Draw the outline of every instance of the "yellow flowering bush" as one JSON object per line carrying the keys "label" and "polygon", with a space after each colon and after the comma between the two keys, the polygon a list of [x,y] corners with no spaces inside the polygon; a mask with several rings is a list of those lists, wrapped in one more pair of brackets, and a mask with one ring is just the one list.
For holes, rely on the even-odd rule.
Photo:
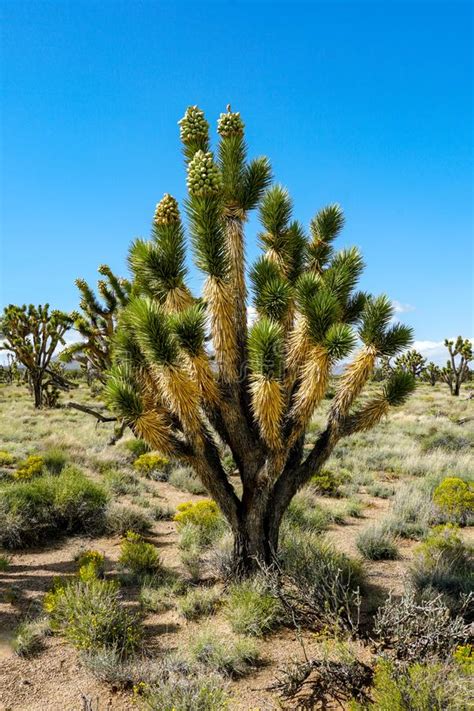
{"label": "yellow flowering bush", "polygon": [[43,473],[44,469],[44,458],[38,455],[30,455],[24,461],[19,463],[14,474],[14,479],[24,480],[28,480]]}

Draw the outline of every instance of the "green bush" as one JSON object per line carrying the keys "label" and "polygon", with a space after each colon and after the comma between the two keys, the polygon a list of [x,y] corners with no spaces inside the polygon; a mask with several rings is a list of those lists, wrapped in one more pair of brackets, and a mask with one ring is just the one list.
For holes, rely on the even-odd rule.
{"label": "green bush", "polygon": [[197,676],[187,676],[176,674],[171,674],[165,676],[157,685],[153,685],[145,689],[144,699],[147,711],[224,711],[228,710],[229,698],[227,692],[223,689],[221,680],[208,675],[204,678]]}
{"label": "green bush", "polygon": [[241,677],[248,673],[258,663],[260,656],[258,648],[253,640],[246,638],[222,638],[222,634],[206,629],[199,632],[193,639],[189,647],[191,658],[212,670],[233,677]]}
{"label": "green bush", "polygon": [[398,549],[393,535],[383,526],[378,526],[374,525],[363,530],[357,537],[356,544],[359,551],[366,559],[375,561],[382,560],[395,560],[398,556]]}
{"label": "green bush", "polygon": [[12,641],[12,647],[14,651],[18,656],[25,657],[31,656],[39,652],[43,647],[44,638],[50,633],[49,621],[46,617],[35,620],[27,620],[20,623],[15,632],[15,635]]}
{"label": "green bush", "polygon": [[68,462],[68,456],[64,452],[64,451],[58,448],[52,448],[42,453],[42,458],[45,466],[48,471],[52,474],[58,474],[64,469]]}
{"label": "green bush", "polygon": [[185,595],[181,597],[177,603],[178,610],[183,617],[188,620],[195,620],[205,616],[209,616],[215,612],[219,604],[221,597],[221,591],[210,588],[195,588],[188,591]]}
{"label": "green bush", "polygon": [[[148,453],[141,454],[135,461],[133,465],[134,469],[147,477],[161,479],[159,478],[167,479],[167,471],[168,473],[170,463],[168,459],[157,453],[153,452],[146,452]],[[162,475],[160,478],[160,472]]]}
{"label": "green bush", "polygon": [[353,702],[349,708],[354,711],[467,711],[469,707],[468,693],[462,689],[462,681],[456,679],[456,671],[449,672],[445,666],[437,663],[425,664],[416,663],[405,667],[398,667],[388,660],[380,660],[376,666],[372,693],[373,701],[366,704]]}
{"label": "green bush", "polygon": [[143,540],[140,535],[132,532],[128,532],[121,545],[121,551],[119,559],[120,566],[134,579],[141,579],[145,576],[151,576],[155,575],[162,570],[162,566],[158,552],[155,546]]}
{"label": "green bush", "polygon": [[174,517],[174,511],[168,506],[163,506],[159,504],[154,506],[153,507],[151,513],[154,520],[158,521],[163,520],[172,520]]}
{"label": "green bush", "polygon": [[8,556],[0,555],[0,572],[4,572],[4,571],[8,570],[9,567],[11,562],[9,557]]}
{"label": "green bush", "polygon": [[176,607],[177,601],[177,597],[185,592],[186,588],[185,584],[181,581],[176,579],[168,579],[163,581],[159,578],[160,583],[149,579],[142,585],[139,598],[142,608],[150,612],[160,613]]}
{"label": "green bush", "polygon": [[314,532],[321,532],[327,530],[333,520],[330,512],[314,502],[310,495],[298,494],[291,502],[284,516],[284,522],[293,527]]}
{"label": "green bush", "polygon": [[143,440],[134,438],[124,442],[124,447],[131,453],[134,458],[137,458],[144,454],[148,453],[150,448],[147,443]]}
{"label": "green bush", "polygon": [[335,471],[323,470],[311,477],[310,482],[312,486],[320,495],[327,496],[339,496],[340,494],[339,488],[350,480],[350,474],[344,470]]}
{"label": "green bush", "polygon": [[0,467],[9,467],[15,464],[16,460],[16,457],[10,453],[4,450],[0,450]]}
{"label": "green bush", "polygon": [[76,561],[78,568],[78,575],[81,580],[86,581],[104,577],[105,571],[105,556],[98,551],[92,550],[88,550],[83,552],[82,552],[76,557]]}
{"label": "green bush", "polygon": [[109,490],[114,494],[118,496],[129,494],[139,494],[143,489],[141,482],[133,475],[127,472],[109,466],[104,473],[104,480]]}
{"label": "green bush", "polygon": [[[192,582],[198,582],[201,577],[203,565],[202,546],[194,544],[190,545],[187,544],[180,554],[182,564],[189,576]],[[186,524],[185,529],[182,529],[188,532],[193,531],[195,535],[199,533],[199,529],[191,524]],[[183,547],[180,541],[180,547],[183,548]]]}
{"label": "green bush", "polygon": [[59,585],[55,590],[45,596],[44,607],[50,616],[52,629],[61,632],[79,650],[98,650],[104,647],[113,649],[124,655],[134,652],[141,643],[142,635],[142,627],[137,617],[130,614],[121,603],[119,587],[115,581],[94,579],[86,582],[79,580],[75,580],[63,586]]}
{"label": "green bush", "polygon": [[112,505],[107,509],[106,516],[106,529],[110,534],[123,536],[129,531],[141,534],[148,533],[152,527],[152,521],[140,511],[136,509],[124,506]]}
{"label": "green bush", "polygon": [[302,623],[319,626],[329,626],[352,625],[353,617],[357,618],[360,591],[365,588],[365,574],[360,562],[349,557],[316,534],[307,531],[283,529],[280,550],[280,559],[282,567],[294,587],[298,608],[294,613],[301,618]]}
{"label": "green bush", "polygon": [[27,481],[14,482],[3,487],[0,494],[0,543],[7,548],[23,547],[43,544],[52,537],[78,533],[95,534],[104,530],[107,494],[101,487],[91,481],[77,468],[67,467],[57,476],[48,475]]}
{"label": "green bush", "polygon": [[31,455],[18,464],[13,476],[17,480],[28,480],[41,475],[44,472],[45,464],[43,457],[38,455]]}
{"label": "green bush", "polygon": [[178,505],[174,519],[177,525],[179,531],[190,525],[194,527],[197,538],[196,542],[202,545],[209,545],[219,537],[225,530],[225,522],[215,502],[211,500],[203,500],[194,503],[190,501]]}
{"label": "green bush", "polygon": [[457,611],[462,603],[461,595],[470,593],[474,588],[473,548],[463,542],[456,527],[451,524],[435,527],[423,543],[419,545],[415,552],[415,558],[409,571],[410,579],[416,590],[421,592],[425,590],[434,590],[444,594],[447,603],[453,611]]}
{"label": "green bush", "polygon": [[430,452],[439,449],[443,449],[449,452],[458,452],[463,449],[468,449],[473,446],[471,442],[468,438],[461,436],[457,436],[450,433],[433,433],[423,437],[421,440],[421,448],[423,452]]}
{"label": "green bush", "polygon": [[474,486],[457,477],[446,477],[433,492],[433,500],[440,510],[452,521],[461,525],[466,525],[468,521],[474,514]]}
{"label": "green bush", "polygon": [[224,613],[234,632],[254,636],[261,636],[275,628],[281,622],[283,615],[283,610],[280,602],[269,590],[264,580],[257,577],[253,579],[234,584],[230,588],[224,606]]}
{"label": "green bush", "polygon": [[171,485],[180,490],[189,492],[189,493],[197,495],[207,493],[205,488],[195,474],[193,468],[182,466],[176,466],[171,471],[168,480]]}

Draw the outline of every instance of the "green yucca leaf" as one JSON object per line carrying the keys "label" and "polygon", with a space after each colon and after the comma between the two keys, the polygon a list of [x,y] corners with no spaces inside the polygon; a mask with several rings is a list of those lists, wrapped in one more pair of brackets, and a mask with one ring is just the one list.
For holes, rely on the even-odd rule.
{"label": "green yucca leaf", "polygon": [[99,279],[98,284],[98,290],[106,305],[108,311],[112,312],[116,309],[117,305],[117,299],[112,291],[108,287],[105,281]]}
{"label": "green yucca leaf", "polygon": [[393,372],[389,379],[385,384],[383,390],[386,401],[393,406],[401,405],[414,390],[416,386],[416,381],[412,374],[408,372],[398,370]]}
{"label": "green yucca leaf", "polygon": [[324,342],[325,337],[329,329],[334,323],[338,321],[341,313],[340,305],[336,296],[332,293],[324,289],[320,289],[304,306],[302,311],[307,320],[308,328],[308,333],[313,343],[318,344]]}
{"label": "green yucca leaf", "polygon": [[246,212],[256,208],[262,197],[265,191],[270,185],[272,178],[272,172],[269,160],[265,157],[258,157],[248,163],[244,172],[241,199],[241,206]]}
{"label": "green yucca leaf", "polygon": [[263,375],[268,378],[277,378],[281,375],[282,363],[283,344],[282,342],[283,336],[281,327],[276,323],[265,317],[255,323],[250,330],[248,342],[250,363],[254,373]]}
{"label": "green yucca leaf", "polygon": [[295,296],[297,304],[301,311],[305,310],[312,299],[321,287],[321,280],[318,275],[312,272],[304,272],[297,280],[295,287]]}
{"label": "green yucca leaf", "polygon": [[328,269],[324,272],[323,279],[329,289],[335,293],[342,302],[346,301],[359,279],[364,267],[364,263],[361,255],[359,251],[356,247],[340,251],[334,256]]}
{"label": "green yucca leaf", "polygon": [[218,163],[222,180],[223,199],[226,205],[233,205],[241,207],[243,189],[246,164],[246,148],[243,134],[233,134],[220,137],[218,149]]}
{"label": "green yucca leaf", "polygon": [[264,256],[261,256],[254,264],[250,272],[250,278],[255,293],[261,291],[268,282],[273,279],[277,279],[280,275],[280,271],[278,266],[274,261],[270,260]]}
{"label": "green yucca leaf", "polygon": [[127,323],[124,317],[120,321],[113,339],[113,363],[126,365],[134,369],[138,369],[146,367],[146,360],[144,355],[141,350],[132,328]]}
{"label": "green yucca leaf", "polygon": [[360,321],[367,301],[370,296],[365,292],[359,291],[356,292],[347,299],[344,305],[343,312],[343,321],[347,323],[354,324]]}
{"label": "green yucca leaf", "polygon": [[166,284],[162,278],[163,269],[162,260],[162,256],[157,245],[151,242],[138,239],[131,246],[128,257],[129,266],[135,277],[135,285],[140,292],[157,299],[161,302],[166,298],[167,288]]}
{"label": "green yucca leaf", "polygon": [[380,345],[380,354],[384,356],[391,357],[397,353],[411,345],[414,337],[414,333],[412,328],[398,323],[389,328],[385,333],[382,343]]}
{"label": "green yucca leaf", "polygon": [[305,265],[307,254],[307,237],[303,226],[297,221],[293,221],[290,225],[287,234],[287,257],[286,261],[287,265],[287,275],[290,283],[294,284],[302,272]]}
{"label": "green yucca leaf", "polygon": [[229,267],[229,259],[222,219],[221,203],[217,197],[193,197],[186,202],[186,208],[189,216],[191,236],[195,254],[195,260],[198,267],[211,276],[221,279],[227,278]]}
{"label": "green yucca leaf", "polygon": [[151,364],[169,365],[176,362],[178,354],[178,345],[176,338],[172,332],[169,319],[162,309],[150,299],[144,297],[132,299],[124,315],[127,323],[132,329],[138,344],[147,361]]}
{"label": "green yucca leaf", "polygon": [[287,231],[292,214],[293,205],[288,191],[280,185],[275,185],[268,189],[261,200],[259,211],[260,222],[267,233],[262,235],[262,240],[266,246],[272,247],[275,240]]}
{"label": "green yucca leaf", "polygon": [[332,242],[343,228],[345,220],[343,212],[341,208],[338,204],[331,204],[321,209],[311,221],[310,226],[312,236],[315,241],[321,241],[327,243]]}
{"label": "green yucca leaf", "polygon": [[366,303],[362,317],[362,323],[359,329],[359,335],[362,341],[367,345],[373,345],[378,348],[382,345],[386,330],[393,316],[393,308],[392,304],[386,295],[382,295],[375,298],[369,299]]}
{"label": "green yucca leaf", "polygon": [[256,295],[254,301],[255,306],[259,313],[277,322],[281,323],[288,312],[292,296],[292,288],[288,281],[280,276],[270,279]]}
{"label": "green yucca leaf", "polygon": [[336,323],[329,327],[324,339],[324,343],[332,360],[339,360],[348,356],[355,346],[356,341],[356,337],[352,329],[348,324],[340,323]]}
{"label": "green yucca leaf", "polygon": [[204,347],[206,331],[205,332],[206,320],[206,313],[204,307],[200,304],[196,304],[171,317],[171,321],[172,329],[177,336],[181,347],[191,356],[196,356],[200,354]]}
{"label": "green yucca leaf", "polygon": [[105,400],[110,407],[121,417],[128,423],[132,423],[143,413],[143,408],[139,392],[139,385],[132,376],[130,371],[127,367],[121,366],[113,368],[109,372],[104,391]]}
{"label": "green yucca leaf", "polygon": [[125,306],[128,302],[129,294],[130,296],[131,284],[127,279],[117,277],[112,271],[108,265],[103,264],[99,266],[98,271],[101,275],[106,276],[111,289],[121,306]]}

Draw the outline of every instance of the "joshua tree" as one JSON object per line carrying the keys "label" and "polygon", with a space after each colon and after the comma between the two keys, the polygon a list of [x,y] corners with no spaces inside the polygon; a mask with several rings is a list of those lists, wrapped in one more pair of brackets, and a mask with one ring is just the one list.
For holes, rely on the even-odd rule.
{"label": "joshua tree", "polygon": [[93,377],[98,378],[101,382],[105,382],[106,372],[111,367],[111,345],[116,326],[119,310],[127,304],[130,294],[130,283],[124,279],[117,278],[107,265],[101,265],[98,270],[100,274],[107,278],[98,281],[98,291],[102,299],[102,304],[84,279],[77,279],[75,283],[81,293],[80,306],[83,315],[75,314],[74,327],[79,333],[82,340],[72,344],[63,350],[60,357],[62,362],[70,362],[74,360],[82,365],[89,378]]}
{"label": "joshua tree", "polygon": [[436,383],[441,379],[441,370],[434,362],[429,362],[427,366],[423,370],[422,376],[424,380],[434,387]]}
{"label": "joshua tree", "polygon": [[395,368],[404,370],[411,373],[415,378],[420,377],[425,367],[426,360],[419,352],[414,349],[410,349],[395,359]]}
{"label": "joshua tree", "polygon": [[3,340],[0,350],[12,351],[18,362],[26,369],[36,408],[53,404],[55,398],[51,396],[56,388],[66,389],[70,384],[52,367],[51,360],[59,344],[65,345],[64,335],[72,324],[73,316],[58,310],[49,311],[49,304],[37,306],[20,306],[10,305],[5,308],[0,323],[0,336]]}
{"label": "joshua tree", "polygon": [[[442,379],[447,383],[453,396],[459,396],[461,385],[469,376],[469,364],[472,360],[472,344],[469,338],[463,339],[460,335],[455,341],[446,339],[444,343],[448,350],[450,357],[446,365],[442,370],[441,375]],[[456,356],[460,356],[459,362],[456,362]]]}
{"label": "joshua tree", "polygon": [[[239,114],[227,110],[218,121],[219,140],[216,158],[210,150],[209,127],[202,111],[192,106],[179,123],[187,168],[188,197],[185,204],[196,265],[206,274],[202,300],[194,299],[186,283],[185,236],[177,201],[167,193],[156,207],[151,241],[137,240],[132,246],[129,260],[135,279],[132,299],[121,315],[114,345],[115,362],[107,386],[108,402],[138,436],[147,441],[152,448],[192,465],[234,532],[235,574],[248,574],[259,560],[269,563],[277,550],[281,520],[295,493],[321,468],[340,439],[375,425],[393,405],[401,404],[414,387],[412,375],[396,371],[372,395],[359,401],[378,357],[395,355],[412,342],[411,330],[403,325],[390,325],[393,309],[387,296],[371,297],[355,289],[364,265],[356,248],[335,252],[332,243],[343,227],[344,217],[338,205],[325,206],[311,221],[309,237],[300,223],[292,220],[292,202],[285,188],[270,185],[270,165],[264,157],[247,162],[243,123]],[[244,243],[244,226],[251,210],[258,207],[262,231],[258,237],[264,252],[250,271],[256,319],[248,333]],[[316,407],[323,401],[333,366],[354,351],[357,333],[363,345],[340,376],[326,424],[310,447],[305,447],[305,433]],[[230,449],[242,484],[242,495],[237,494],[223,463]],[[208,328],[212,343],[212,360],[207,345]]]}

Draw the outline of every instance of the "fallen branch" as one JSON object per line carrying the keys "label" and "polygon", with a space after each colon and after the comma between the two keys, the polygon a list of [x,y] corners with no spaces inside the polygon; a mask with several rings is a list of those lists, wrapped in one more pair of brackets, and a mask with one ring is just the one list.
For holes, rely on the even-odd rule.
{"label": "fallen branch", "polygon": [[98,411],[81,404],[71,401],[66,404],[67,408],[75,409],[90,415],[94,416],[100,422],[117,422],[119,418],[112,416],[106,416]]}

